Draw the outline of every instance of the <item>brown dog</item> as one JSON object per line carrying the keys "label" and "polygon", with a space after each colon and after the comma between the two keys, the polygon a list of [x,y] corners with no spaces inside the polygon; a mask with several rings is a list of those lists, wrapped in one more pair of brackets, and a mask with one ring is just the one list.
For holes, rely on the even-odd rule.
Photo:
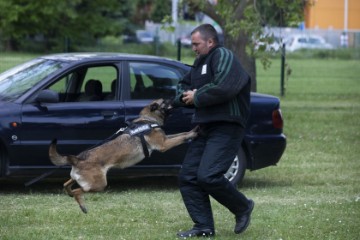
{"label": "brown dog", "polygon": [[[131,166],[139,162],[155,150],[164,152],[197,136],[197,129],[195,128],[188,132],[171,135],[165,135],[164,131],[160,128],[163,124],[168,110],[171,109],[171,104],[163,99],[158,99],[147,106],[140,112],[139,117],[132,122],[132,125],[136,126],[113,139],[101,145],[82,152],[76,156],[72,155],[67,156],[63,156],[58,153],[56,149],[56,140],[53,141],[49,149],[49,155],[50,159],[54,164],[59,166],[69,164],[73,166],[70,174],[71,179],[64,183],[64,190],[71,196],[75,198],[83,212],[87,214],[87,210],[84,204],[83,193],[88,191],[95,192],[101,191],[106,187],[107,183],[106,175],[108,170],[113,167],[124,168]],[[72,190],[75,181],[80,187]]]}

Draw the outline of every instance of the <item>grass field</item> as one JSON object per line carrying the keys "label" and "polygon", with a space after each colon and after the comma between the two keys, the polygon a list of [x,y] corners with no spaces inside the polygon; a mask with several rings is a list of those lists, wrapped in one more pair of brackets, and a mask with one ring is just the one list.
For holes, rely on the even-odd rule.
{"label": "grass field", "polygon": [[[360,62],[349,60],[334,60],[296,59],[288,60],[293,72],[286,84],[286,95],[280,99],[285,122],[284,130],[289,144],[278,166],[247,173],[239,189],[256,202],[252,218],[252,223],[246,232],[239,236],[233,234],[234,220],[233,215],[213,200],[213,207],[217,234],[216,239],[272,239],[276,240],[305,239],[359,239],[360,233],[360,70]],[[175,239],[176,232],[190,228],[192,224],[183,205],[175,178],[157,178],[110,180],[108,189],[104,193],[86,194],[86,201],[89,213],[83,214],[73,199],[69,198],[61,191],[63,179],[44,181],[25,189],[20,181],[0,180],[0,239],[145,239]],[[279,96],[280,88],[279,60],[274,60],[271,68],[265,71],[258,65],[258,91]],[[0,67],[18,60],[20,56],[0,56]]]}

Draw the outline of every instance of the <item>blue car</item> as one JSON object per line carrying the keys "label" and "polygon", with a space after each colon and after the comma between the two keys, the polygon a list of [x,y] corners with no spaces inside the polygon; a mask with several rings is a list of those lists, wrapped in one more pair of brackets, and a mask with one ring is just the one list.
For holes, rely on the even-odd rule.
{"label": "blue car", "polygon": [[[48,155],[49,144],[53,138],[58,139],[58,151],[63,154],[76,154],[104,141],[121,128],[126,127],[126,122],[136,118],[141,109],[154,99],[175,97],[177,82],[188,72],[190,67],[180,62],[160,57],[114,53],[66,53],[39,57],[6,71],[0,75],[0,178],[18,176],[25,177],[35,177],[50,171],[55,176],[69,176],[69,167],[59,169],[50,162]],[[237,156],[225,176],[235,184],[242,180],[246,169],[255,170],[277,164],[286,148],[286,138],[283,132],[283,119],[281,114],[279,98],[273,96],[251,93],[251,115],[247,126],[245,138]],[[184,158],[188,144],[183,144],[164,153],[156,152],[138,164],[125,170],[111,169],[109,175],[121,176],[132,175],[138,176],[173,175],[177,174]],[[191,121],[193,110],[186,108],[175,108],[163,127],[166,133],[170,134],[188,131],[193,127]]]}

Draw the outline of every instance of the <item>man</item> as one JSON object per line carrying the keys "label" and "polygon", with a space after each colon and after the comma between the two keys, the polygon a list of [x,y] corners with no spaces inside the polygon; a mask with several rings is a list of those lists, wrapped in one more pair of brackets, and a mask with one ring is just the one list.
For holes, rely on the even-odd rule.
{"label": "man", "polygon": [[196,54],[194,65],[189,73],[179,83],[178,93],[174,101],[174,106],[187,106],[196,108],[192,123],[199,125],[199,135],[190,145],[181,169],[179,177],[180,190],[186,207],[194,225],[192,229],[176,234],[182,238],[201,236],[211,237],[215,235],[214,222],[209,195],[230,210],[235,216],[236,222],[234,232],[238,234],[246,230],[250,222],[250,216],[254,206],[254,202],[243,195],[224,177],[224,173],[228,170],[241,146],[249,113],[250,97],[250,78],[232,52],[225,48],[220,46],[217,33],[213,26],[209,24],[203,24],[194,29],[191,35],[192,49]]}

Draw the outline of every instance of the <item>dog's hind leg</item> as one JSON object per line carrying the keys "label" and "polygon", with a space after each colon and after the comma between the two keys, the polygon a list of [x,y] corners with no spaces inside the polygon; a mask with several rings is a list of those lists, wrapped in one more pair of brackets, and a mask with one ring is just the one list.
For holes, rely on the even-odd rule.
{"label": "dog's hind leg", "polygon": [[87,210],[84,204],[83,195],[84,192],[83,191],[81,188],[79,188],[72,190],[72,186],[74,185],[75,181],[76,180],[71,179],[64,183],[64,189],[68,195],[75,198],[75,199],[78,203],[81,209],[84,213],[87,213]]}
{"label": "dog's hind leg", "polygon": [[74,196],[71,188],[72,188],[72,187],[75,182],[73,179],[70,179],[66,182],[65,182],[63,186],[64,186],[64,189],[67,194],[71,197],[73,197]]}
{"label": "dog's hind leg", "polygon": [[79,188],[72,190],[72,193],[75,199],[78,203],[83,213],[87,213],[87,210],[84,203],[83,195],[84,191],[80,188]]}
{"label": "dog's hind leg", "polygon": [[83,213],[87,213],[87,210],[84,204],[83,196],[82,196],[84,192],[81,188],[77,188],[73,190],[71,188],[74,184],[75,182],[76,181],[71,178],[71,179],[64,183],[64,188],[67,193],[70,197],[74,197],[75,199],[78,203],[81,209],[82,212],[83,210]]}

